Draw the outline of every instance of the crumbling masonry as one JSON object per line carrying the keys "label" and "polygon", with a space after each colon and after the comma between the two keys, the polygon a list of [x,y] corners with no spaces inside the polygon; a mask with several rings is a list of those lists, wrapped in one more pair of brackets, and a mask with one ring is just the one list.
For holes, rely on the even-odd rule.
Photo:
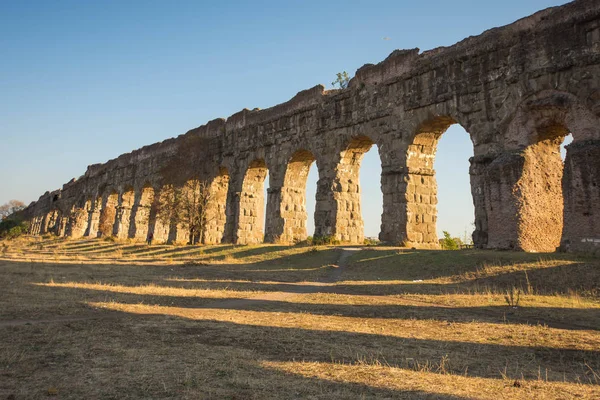
{"label": "crumbling masonry", "polygon": [[[395,51],[382,63],[360,67],[347,89],[326,91],[322,85],[303,91],[287,102],[265,110],[243,110],[227,118],[212,121],[181,136],[125,154],[106,163],[89,166],[84,176],[66,183],[61,190],[44,194],[24,212],[32,222],[32,233],[51,233],[75,238],[107,235],[144,240],[150,231],[158,241],[188,241],[185,225],[165,222],[157,203],[167,188],[180,187],[192,178],[210,183],[209,221],[203,236],[205,243],[295,242],[306,239],[305,190],[308,170],[315,161],[319,172],[315,216],[316,235],[334,237],[342,242],[361,243],[363,238],[358,172],[363,154],[377,143],[382,166],[383,211],[380,240],[417,248],[437,248],[436,223],[437,186],[433,164],[438,140],[450,125],[458,123],[471,135],[474,151],[469,173],[475,210],[474,244],[479,248],[521,249],[528,251],[553,251],[560,246],[569,250],[600,251],[600,1],[580,0],[562,6],[548,9],[504,27],[493,29],[452,46],[419,53],[419,49]],[[558,149],[567,133],[574,134],[563,165]],[[263,199],[264,179],[268,175],[268,199]],[[267,201],[267,214],[263,216],[263,201]]]}

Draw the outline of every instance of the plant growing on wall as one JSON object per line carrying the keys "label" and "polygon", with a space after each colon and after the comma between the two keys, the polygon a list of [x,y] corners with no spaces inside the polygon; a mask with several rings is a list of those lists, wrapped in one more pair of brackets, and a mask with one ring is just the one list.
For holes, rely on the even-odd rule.
{"label": "plant growing on wall", "polygon": [[337,78],[332,83],[333,88],[337,86],[341,89],[345,89],[347,88],[349,84],[350,78],[347,72],[343,71],[344,72],[339,72],[336,74]]}

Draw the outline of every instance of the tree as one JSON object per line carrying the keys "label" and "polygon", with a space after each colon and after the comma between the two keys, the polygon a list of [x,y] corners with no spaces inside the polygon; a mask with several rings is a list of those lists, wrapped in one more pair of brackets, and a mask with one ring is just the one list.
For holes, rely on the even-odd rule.
{"label": "tree", "polygon": [[158,217],[161,222],[166,225],[174,224],[185,227],[188,231],[188,239],[190,244],[203,243],[205,239],[206,227],[210,220],[208,210],[209,203],[212,195],[209,182],[193,179],[184,183],[183,187],[177,188],[172,185],[166,185],[161,191],[157,206]]}
{"label": "tree", "polygon": [[178,190],[172,185],[164,185],[161,190],[158,198],[156,202],[156,207],[157,219],[166,226],[170,226],[171,222],[177,222],[178,218]]}
{"label": "tree", "polygon": [[449,250],[458,250],[460,246],[460,239],[457,240],[457,238],[452,238],[449,232],[445,231],[443,231],[444,238],[440,240],[440,244],[442,248],[442,249]]}
{"label": "tree", "polygon": [[4,220],[5,219],[15,213],[24,209],[25,207],[25,203],[21,201],[17,200],[10,200],[10,201],[0,206],[0,221]]}
{"label": "tree", "polygon": [[188,227],[189,233],[189,243],[194,244],[199,242],[203,243],[205,239],[205,233],[208,220],[208,205],[211,198],[211,193],[210,186],[206,181],[190,180],[183,187],[180,192],[180,217],[183,223]]}
{"label": "tree", "polygon": [[29,227],[27,223],[23,221],[19,217],[14,215],[16,213],[24,209],[25,205],[22,201],[16,200],[10,200],[10,201],[0,206],[0,240],[5,238],[9,239],[17,237],[27,232]]}
{"label": "tree", "polygon": [[338,85],[340,89],[345,89],[348,87],[350,79],[348,73],[345,71],[341,72],[339,72],[335,75],[337,76],[336,80],[331,83],[334,88],[337,84]]}

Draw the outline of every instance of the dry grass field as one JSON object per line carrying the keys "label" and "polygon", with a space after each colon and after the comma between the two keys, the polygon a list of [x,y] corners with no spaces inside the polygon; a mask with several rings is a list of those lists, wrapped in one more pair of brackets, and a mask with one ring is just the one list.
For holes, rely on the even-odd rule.
{"label": "dry grass field", "polygon": [[44,398],[79,399],[179,398],[188,399],[347,399],[382,398],[509,399],[600,398],[600,260],[583,256],[480,251],[420,251],[381,247],[361,248],[262,246],[150,246],[128,242],[26,238],[0,244],[0,399],[29,399]]}

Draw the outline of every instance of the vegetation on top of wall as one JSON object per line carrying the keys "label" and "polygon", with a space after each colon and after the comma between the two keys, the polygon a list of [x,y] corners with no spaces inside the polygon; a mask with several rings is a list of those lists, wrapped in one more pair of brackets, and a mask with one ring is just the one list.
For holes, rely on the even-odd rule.
{"label": "vegetation on top of wall", "polygon": [[344,72],[339,72],[335,75],[337,76],[336,80],[331,83],[333,87],[337,86],[341,89],[345,89],[347,88],[349,84],[350,78],[347,72],[343,71]]}

